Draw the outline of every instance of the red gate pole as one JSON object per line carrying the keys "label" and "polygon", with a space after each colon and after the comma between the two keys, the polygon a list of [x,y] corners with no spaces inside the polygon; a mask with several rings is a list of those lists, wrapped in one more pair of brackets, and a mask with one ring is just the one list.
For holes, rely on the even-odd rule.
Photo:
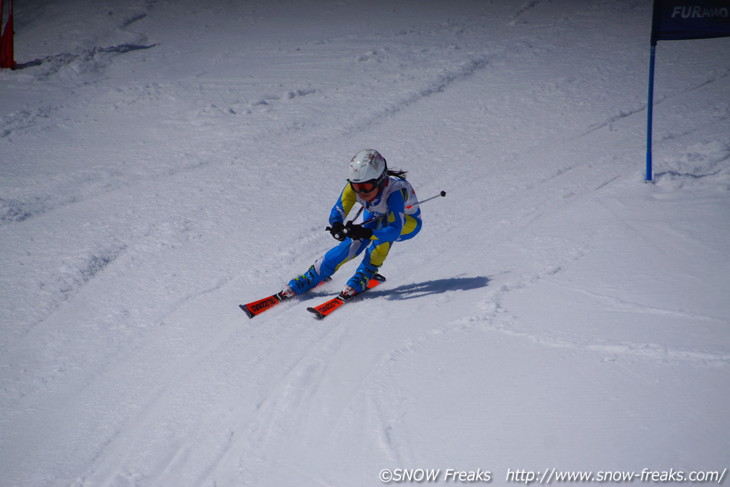
{"label": "red gate pole", "polygon": [[0,15],[0,67],[14,69],[15,65],[14,56],[14,37],[13,14],[13,0],[8,0],[7,15],[7,22],[3,26],[1,21],[4,17],[5,9],[5,4],[4,0],[0,0],[0,13],[4,15]]}

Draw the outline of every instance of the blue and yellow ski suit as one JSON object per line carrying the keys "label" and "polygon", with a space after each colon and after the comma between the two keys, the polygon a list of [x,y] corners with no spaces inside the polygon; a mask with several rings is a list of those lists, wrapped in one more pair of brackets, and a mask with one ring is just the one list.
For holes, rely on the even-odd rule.
{"label": "blue and yellow ski suit", "polygon": [[345,186],[330,213],[329,222],[331,226],[337,222],[343,223],[347,215],[357,202],[364,207],[362,219],[365,223],[364,227],[372,229],[373,233],[369,240],[354,240],[349,237],[328,251],[314,263],[307,273],[290,281],[289,286],[298,294],[305,292],[336,272],[343,264],[353,259],[365,251],[363,259],[356,272],[347,284],[359,292],[364,288],[367,282],[384,262],[394,242],[408,240],[418,234],[422,226],[420,211],[415,191],[407,180],[393,176],[389,176],[386,184],[375,199],[369,202],[362,200],[349,184]]}

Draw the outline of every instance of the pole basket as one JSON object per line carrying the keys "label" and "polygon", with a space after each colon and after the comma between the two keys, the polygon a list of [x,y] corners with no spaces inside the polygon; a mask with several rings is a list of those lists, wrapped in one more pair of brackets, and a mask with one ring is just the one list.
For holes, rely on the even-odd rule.
{"label": "pole basket", "polygon": [[14,52],[13,2],[12,0],[0,0],[0,68],[8,68],[15,69]]}

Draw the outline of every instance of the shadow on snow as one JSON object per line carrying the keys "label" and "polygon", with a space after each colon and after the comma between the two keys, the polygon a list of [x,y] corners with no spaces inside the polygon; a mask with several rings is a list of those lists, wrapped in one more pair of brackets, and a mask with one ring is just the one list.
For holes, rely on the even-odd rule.
{"label": "shadow on snow", "polygon": [[488,286],[491,279],[484,276],[479,276],[475,277],[460,277],[434,280],[402,285],[391,289],[375,290],[369,293],[369,297],[382,296],[392,300],[400,300],[421,298],[425,296],[444,293],[450,291],[465,291],[484,287]]}

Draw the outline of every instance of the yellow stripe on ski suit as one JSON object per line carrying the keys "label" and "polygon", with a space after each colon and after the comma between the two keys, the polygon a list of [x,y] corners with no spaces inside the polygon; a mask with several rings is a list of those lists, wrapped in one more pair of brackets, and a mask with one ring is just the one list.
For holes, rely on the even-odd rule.
{"label": "yellow stripe on ski suit", "polygon": [[[384,193],[374,202],[369,203],[359,199],[356,192],[352,188],[350,184],[345,185],[337,202],[332,209],[330,220],[331,224],[337,221],[343,222],[357,201],[366,208],[363,220],[367,220],[373,216],[367,209],[369,207],[387,211],[387,223],[382,221],[373,222],[367,226],[373,228],[373,234],[370,239],[372,241],[385,240],[379,244],[372,245],[368,252],[370,256],[370,263],[378,267],[382,266],[391,248],[394,241],[407,240],[420,231],[421,224],[420,213],[415,195],[411,186],[403,180],[391,177]],[[335,270],[345,263],[351,260],[363,250],[362,241],[352,241],[345,258],[341,253],[340,255],[341,261],[336,264]],[[400,225],[396,221],[397,217],[395,212],[386,204],[393,193],[400,193],[401,200],[396,200],[401,220]],[[400,226],[399,233],[394,235],[393,229]]]}
{"label": "yellow stripe on ski suit", "polygon": [[355,274],[366,275],[375,271],[383,264],[394,242],[404,241],[414,237],[420,232],[422,225],[417,197],[410,183],[398,177],[390,176],[386,185],[380,192],[376,198],[369,202],[361,199],[348,183],[342,191],[336,203],[332,208],[329,219],[330,226],[334,226],[337,222],[344,223],[348,214],[358,202],[365,210],[362,216],[364,221],[371,220],[364,226],[374,231],[370,240],[355,240],[347,238],[328,250],[324,255],[317,259],[312,267],[306,274],[293,279],[288,284],[299,294],[308,290],[337,271],[343,264],[352,260],[361,253],[365,254]]}

